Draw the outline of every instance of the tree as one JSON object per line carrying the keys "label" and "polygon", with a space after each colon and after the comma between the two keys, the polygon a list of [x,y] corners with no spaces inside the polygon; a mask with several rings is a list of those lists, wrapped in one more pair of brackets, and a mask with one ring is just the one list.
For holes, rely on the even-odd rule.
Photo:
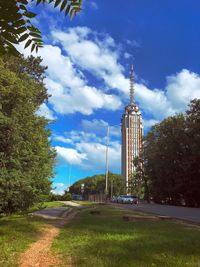
{"label": "tree", "polygon": [[[26,60],[22,58],[18,60],[17,66],[14,66],[12,57],[5,63],[0,58],[0,212],[11,213],[17,210],[22,210],[27,208],[32,205],[39,195],[49,193],[51,189],[51,183],[49,179],[53,174],[53,169],[55,154],[54,149],[50,147],[49,139],[50,132],[47,128],[48,121],[43,117],[37,116],[36,112],[40,105],[48,98],[47,91],[43,84],[42,73],[43,67],[35,63],[41,61],[32,57]],[[30,64],[31,62],[36,64],[37,68],[33,71],[34,64]],[[40,79],[36,82],[37,71]],[[28,68],[29,64],[33,66]],[[16,71],[12,71],[13,67]]]}
{"label": "tree", "polygon": [[[81,194],[81,184],[84,184],[84,195],[86,196],[94,194],[104,194],[105,192],[105,175],[103,174],[98,174],[100,175],[96,175],[89,177],[87,177],[76,182],[70,187],[70,193],[79,194]],[[124,184],[121,175],[117,174],[112,174],[114,173],[109,172],[108,179],[108,187],[109,195],[111,195],[111,184],[112,186],[112,191],[113,195],[118,195],[124,193]]]}
{"label": "tree", "polygon": [[144,189],[145,185],[144,172],[144,168],[143,159],[141,156],[140,158],[136,157],[133,162],[135,169],[134,173],[131,178],[132,178],[132,182],[130,190],[131,192],[131,194],[135,195],[141,199],[144,198]]}
{"label": "tree", "polygon": [[187,141],[186,145],[187,149],[187,156],[184,163],[184,171],[187,175],[185,177],[185,184],[183,188],[183,192],[185,201],[187,205],[192,206],[196,206],[200,207],[200,151],[200,99],[195,99],[190,102],[189,108],[186,112],[186,125],[185,130],[187,137]]}
{"label": "tree", "polygon": [[189,108],[185,114],[181,114],[170,117],[164,120],[160,123],[152,127],[152,129],[147,135],[144,147],[144,162],[145,172],[147,179],[147,183],[149,190],[151,196],[155,202],[179,205],[182,204],[189,206],[200,207],[200,149],[199,151],[200,143],[200,99],[195,99],[190,102]]}
{"label": "tree", "polygon": [[[38,48],[42,47],[43,42],[41,33],[39,29],[32,24],[32,20],[36,15],[35,13],[31,12],[28,8],[30,1],[26,0],[1,0],[0,3],[0,55],[7,53],[16,55],[18,53],[14,45],[16,45],[22,42],[26,41],[24,48],[26,48],[31,45],[31,51],[35,50],[38,51]],[[61,12],[63,12],[65,16],[69,14],[71,19],[78,12],[81,10],[82,0],[33,0],[30,2],[34,2],[38,5],[44,5],[50,4],[54,6],[54,8],[59,7]]]}
{"label": "tree", "polygon": [[145,172],[149,179],[149,187],[150,193],[155,202],[161,203],[176,204],[180,204],[182,200],[183,168],[183,159],[186,155],[185,146],[185,135],[184,130],[185,124],[185,120],[184,116],[180,114],[166,119],[159,124],[153,126],[151,131],[147,135],[145,142],[144,149],[144,156],[145,154],[144,162]]}

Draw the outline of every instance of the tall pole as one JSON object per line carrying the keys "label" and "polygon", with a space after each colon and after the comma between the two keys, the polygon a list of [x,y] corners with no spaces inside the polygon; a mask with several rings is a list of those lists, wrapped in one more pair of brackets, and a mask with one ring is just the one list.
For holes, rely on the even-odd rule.
{"label": "tall pole", "polygon": [[70,189],[71,179],[71,163],[69,166],[69,178],[68,176],[69,180],[69,187]]}
{"label": "tall pole", "polygon": [[107,201],[108,189],[108,153],[109,139],[109,125],[107,128],[107,137],[106,152],[106,174],[105,189],[105,193],[106,199]]}

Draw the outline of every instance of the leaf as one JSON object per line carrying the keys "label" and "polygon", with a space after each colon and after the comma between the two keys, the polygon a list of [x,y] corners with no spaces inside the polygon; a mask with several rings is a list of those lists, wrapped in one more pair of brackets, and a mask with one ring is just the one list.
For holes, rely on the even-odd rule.
{"label": "leaf", "polygon": [[41,34],[33,32],[30,32],[29,34],[34,37],[42,38]]}
{"label": "leaf", "polygon": [[21,27],[17,29],[17,34],[20,34],[26,31],[28,29],[25,27]]}
{"label": "leaf", "polygon": [[54,7],[55,9],[61,2],[61,0],[56,0]]}
{"label": "leaf", "polygon": [[42,0],[37,0],[36,5],[39,5],[40,4]]}
{"label": "leaf", "polygon": [[61,5],[60,10],[60,12],[64,11],[62,10],[65,9],[66,5],[68,1],[69,0],[64,0]]}
{"label": "leaf", "polygon": [[32,38],[32,39],[34,42],[42,44],[44,42],[40,39],[36,38]]}
{"label": "leaf", "polygon": [[24,5],[20,5],[19,7],[22,11],[23,10],[27,11],[26,7]]}
{"label": "leaf", "polygon": [[24,19],[20,19],[18,20],[14,22],[13,23],[14,28],[15,27],[24,26],[26,23]]}
{"label": "leaf", "polygon": [[72,6],[68,5],[65,11],[65,15],[66,17],[69,12],[71,7]]}
{"label": "leaf", "polygon": [[32,41],[30,38],[26,43],[24,47],[25,50],[28,46],[30,46],[30,45]]}
{"label": "leaf", "polygon": [[36,27],[32,26],[28,26],[27,28],[32,32],[33,32],[41,34],[40,29],[39,31]]}
{"label": "leaf", "polygon": [[31,52],[33,52],[35,48],[36,44],[34,44],[36,43],[32,44],[31,48]]}
{"label": "leaf", "polygon": [[26,0],[18,0],[18,2],[26,5],[28,4],[28,1]]}
{"label": "leaf", "polygon": [[26,12],[23,13],[23,15],[29,18],[33,18],[37,15],[35,13],[26,11]]}
{"label": "leaf", "polygon": [[22,35],[18,40],[18,42],[22,42],[28,38],[29,36],[30,35],[26,33]]}
{"label": "leaf", "polygon": [[4,31],[6,32],[1,33],[2,36],[8,41],[15,44],[18,44],[18,40],[17,40],[15,35],[12,35],[11,33]]}
{"label": "leaf", "polygon": [[72,20],[72,19],[75,14],[75,10],[73,9],[75,8],[71,9],[70,14],[70,20]]}

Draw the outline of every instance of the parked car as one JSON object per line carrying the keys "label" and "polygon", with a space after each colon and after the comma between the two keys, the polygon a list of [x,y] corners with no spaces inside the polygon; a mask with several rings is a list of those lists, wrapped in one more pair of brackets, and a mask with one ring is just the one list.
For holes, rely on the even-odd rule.
{"label": "parked car", "polygon": [[138,204],[138,198],[136,196],[130,195],[120,195],[117,199],[117,203],[128,204]]}

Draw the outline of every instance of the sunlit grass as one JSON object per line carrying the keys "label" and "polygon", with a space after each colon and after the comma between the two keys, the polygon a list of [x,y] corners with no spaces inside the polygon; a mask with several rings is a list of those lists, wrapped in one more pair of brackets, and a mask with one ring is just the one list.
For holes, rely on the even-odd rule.
{"label": "sunlit grass", "polygon": [[131,214],[130,210],[125,210],[102,206],[98,206],[98,210],[102,213],[94,215],[91,215],[88,209],[81,213],[67,226],[62,230],[60,235],[55,241],[53,245],[53,251],[59,253],[63,256],[63,266],[66,266],[68,258],[71,256],[75,266],[91,267],[96,266],[101,267],[105,266],[136,267],[154,266],[171,267],[181,267],[185,266],[196,267],[200,266],[200,231],[187,228],[177,223],[170,221],[148,222],[127,222],[122,220],[123,214]]}
{"label": "sunlit grass", "polygon": [[26,216],[15,215],[15,216],[4,217],[0,219],[0,266],[5,267],[12,267],[19,266],[19,259],[20,255],[27,247],[31,243],[37,240],[40,229],[44,224],[41,220],[37,219],[30,218]]}

